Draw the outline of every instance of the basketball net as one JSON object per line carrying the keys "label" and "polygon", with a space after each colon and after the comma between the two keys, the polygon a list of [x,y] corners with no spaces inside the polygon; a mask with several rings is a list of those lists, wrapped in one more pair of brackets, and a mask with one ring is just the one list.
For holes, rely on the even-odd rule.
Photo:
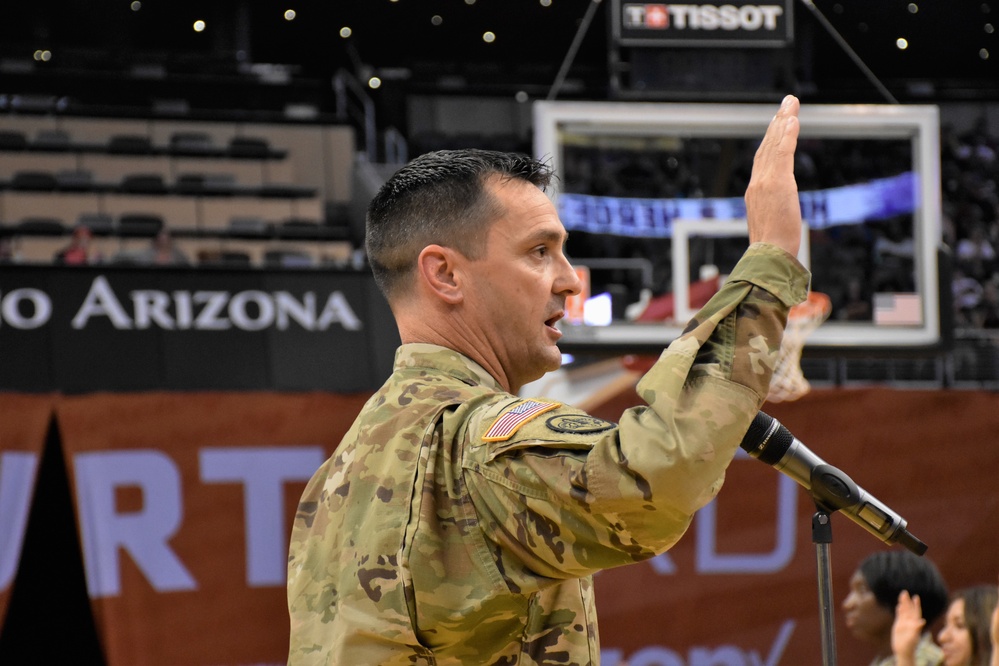
{"label": "basketball net", "polygon": [[810,291],[805,301],[791,308],[779,351],[767,398],[769,402],[795,401],[810,391],[810,384],[804,376],[800,364],[804,344],[809,335],[827,319],[831,311],[831,301],[827,295],[820,292]]}

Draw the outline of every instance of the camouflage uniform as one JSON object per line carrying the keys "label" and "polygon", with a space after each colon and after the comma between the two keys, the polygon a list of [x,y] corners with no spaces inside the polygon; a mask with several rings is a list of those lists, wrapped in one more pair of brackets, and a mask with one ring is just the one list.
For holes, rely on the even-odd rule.
{"label": "camouflage uniform", "polygon": [[599,652],[591,575],[602,569],[646,560],[674,545],[688,527],[694,513],[715,496],[740,440],[765,399],[789,306],[804,299],[809,274],[775,245],[754,244],[716,295],[637,385],[638,394],[649,405],[628,409],[616,425],[548,400],[524,400],[506,392],[480,366],[455,351],[427,344],[407,344],[398,349],[394,374],[368,402],[333,456],[318,471],[305,490],[295,518],[289,556],[290,664],[387,665],[403,664],[536,665],[598,664]]}
{"label": "camouflage uniform", "polygon": [[[942,666],[944,663],[944,655],[942,649],[934,642],[930,633],[924,632],[921,636],[915,650],[914,661],[915,666]],[[876,659],[872,661],[870,666],[896,666],[897,662],[896,656],[892,655],[881,659]]]}

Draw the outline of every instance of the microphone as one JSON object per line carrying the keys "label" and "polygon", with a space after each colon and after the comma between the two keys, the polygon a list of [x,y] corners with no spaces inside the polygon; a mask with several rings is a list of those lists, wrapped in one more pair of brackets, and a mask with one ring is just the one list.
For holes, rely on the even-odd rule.
{"label": "microphone", "polygon": [[761,411],[757,414],[743,439],[741,446],[749,455],[773,467],[788,476],[808,490],[820,508],[833,512],[839,511],[886,544],[899,543],[917,555],[923,555],[928,547],[906,530],[907,523],[903,518],[862,489],[844,472],[828,464],[799,441],[776,419]]}

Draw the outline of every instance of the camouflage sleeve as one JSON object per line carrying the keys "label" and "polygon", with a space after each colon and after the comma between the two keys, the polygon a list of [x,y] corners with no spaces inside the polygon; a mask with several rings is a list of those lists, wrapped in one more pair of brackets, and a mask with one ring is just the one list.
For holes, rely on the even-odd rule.
{"label": "camouflage sleeve", "polygon": [[[464,464],[470,495],[502,571],[518,586],[516,570],[556,579],[587,575],[601,569],[646,559],[672,546],[687,529],[694,513],[718,494],[727,468],[748,426],[764,402],[789,308],[806,297],[809,274],[795,259],[775,246],[754,243],[724,285],[640,381],[636,390],[647,405],[627,409],[616,426],[562,405],[528,421],[505,441],[482,441],[482,436],[510,404],[502,404],[478,411],[469,421],[469,446]],[[557,420],[573,415],[590,426],[566,431]]]}

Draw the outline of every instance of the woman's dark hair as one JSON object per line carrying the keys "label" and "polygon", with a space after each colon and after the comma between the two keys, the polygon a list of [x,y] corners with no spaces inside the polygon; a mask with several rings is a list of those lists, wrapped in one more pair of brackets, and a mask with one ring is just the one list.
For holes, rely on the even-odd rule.
{"label": "woman's dark hair", "polygon": [[542,189],[548,186],[554,176],[550,166],[526,155],[474,149],[437,151],[420,155],[395,173],[381,188],[369,204],[366,220],[366,250],[376,283],[386,296],[401,292],[408,284],[420,251],[431,244],[453,247],[469,258],[478,258],[483,253],[490,222],[500,214],[499,204],[484,187],[490,176],[524,180]]}
{"label": "woman's dark hair", "polygon": [[904,590],[920,597],[922,614],[928,625],[932,624],[946,609],[948,604],[948,594],[945,582],[936,565],[930,560],[907,551],[884,551],[872,554],[861,562],[859,569],[867,584],[879,604],[894,613],[899,594]]}

